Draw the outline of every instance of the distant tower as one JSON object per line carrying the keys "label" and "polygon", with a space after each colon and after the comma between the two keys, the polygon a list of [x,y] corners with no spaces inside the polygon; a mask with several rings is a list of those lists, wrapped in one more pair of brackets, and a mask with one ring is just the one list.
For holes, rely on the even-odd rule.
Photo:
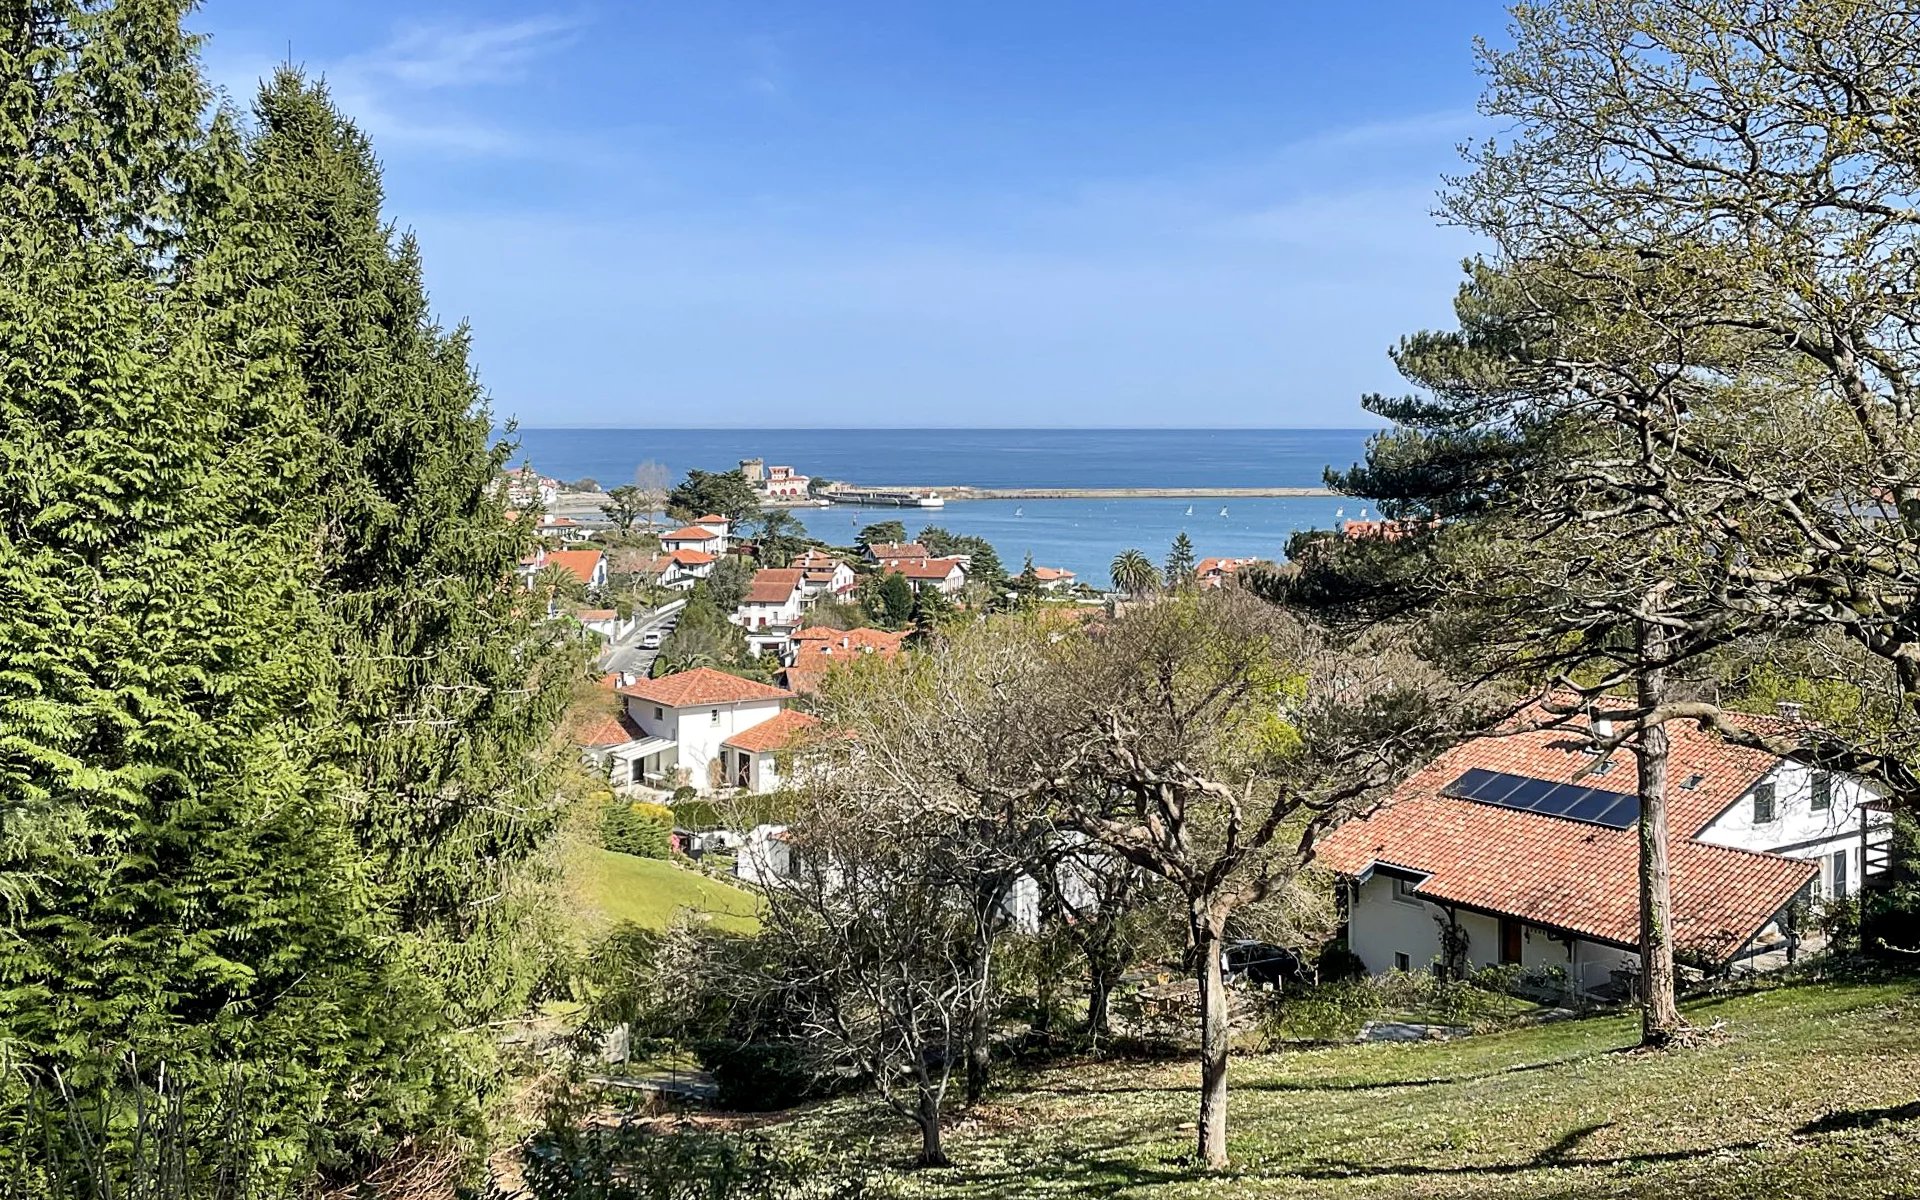
{"label": "distant tower", "polygon": [[739,460],[739,468],[748,481],[757,486],[764,480],[765,472],[765,459],[756,457]]}

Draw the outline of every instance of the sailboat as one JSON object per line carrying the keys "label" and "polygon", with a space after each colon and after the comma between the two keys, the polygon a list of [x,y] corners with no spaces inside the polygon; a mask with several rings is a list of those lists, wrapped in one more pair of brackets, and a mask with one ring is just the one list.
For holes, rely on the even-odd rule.
{"label": "sailboat", "polygon": [[1224,506],[1220,511],[1220,517],[1224,518],[1228,516],[1228,509]]}
{"label": "sailboat", "polygon": [[1189,505],[1185,511],[1185,515],[1189,517],[1193,515],[1193,506]]}
{"label": "sailboat", "polygon": [[1014,515],[1016,517],[1023,517],[1023,508],[1017,506]]}

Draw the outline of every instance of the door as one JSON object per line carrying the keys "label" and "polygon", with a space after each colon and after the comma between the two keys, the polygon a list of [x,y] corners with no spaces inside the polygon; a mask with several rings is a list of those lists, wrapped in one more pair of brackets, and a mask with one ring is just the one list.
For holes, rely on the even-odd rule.
{"label": "door", "polygon": [[1502,965],[1517,965],[1522,961],[1523,927],[1521,923],[1507,918],[1502,918],[1500,926],[1500,961]]}

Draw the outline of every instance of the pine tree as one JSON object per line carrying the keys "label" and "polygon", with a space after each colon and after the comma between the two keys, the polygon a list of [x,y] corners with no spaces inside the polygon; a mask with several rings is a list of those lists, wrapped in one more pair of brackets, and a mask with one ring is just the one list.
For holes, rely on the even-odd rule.
{"label": "pine tree", "polygon": [[[0,918],[0,1037],[11,1068],[0,1082],[0,1178],[17,1191],[66,1194],[59,1170],[123,1171],[126,1128],[99,1116],[130,1075],[150,1084],[161,1069],[190,1098],[233,1084],[249,1117],[221,1153],[267,1185],[301,1175],[330,1150],[313,1121],[353,1118],[335,1102],[397,1072],[423,1013],[402,991],[354,848],[310,749],[330,715],[322,687],[327,660],[309,550],[312,433],[289,351],[293,302],[246,192],[230,122],[200,125],[209,99],[176,3],[109,4],[47,0],[0,29],[0,186],[0,532]],[[17,1081],[55,1073],[77,1098],[22,1137]],[[171,1167],[190,1185],[205,1176],[209,1147],[182,1144]]]}
{"label": "pine tree", "polygon": [[1193,581],[1196,563],[1193,545],[1184,529],[1176,537],[1172,543],[1165,564],[1165,579],[1168,586],[1176,589]]}
{"label": "pine tree", "polygon": [[897,572],[888,572],[881,577],[879,593],[884,619],[894,628],[904,627],[911,619],[914,609],[914,593],[904,575]]}
{"label": "pine tree", "polygon": [[469,1026],[519,1010],[529,992],[531,966],[515,946],[517,875],[557,821],[556,760],[548,745],[577,664],[518,591],[501,586],[530,547],[527,525],[507,522],[496,480],[511,448],[492,443],[491,417],[468,361],[467,330],[442,331],[429,313],[417,244],[383,223],[380,172],[367,139],[334,108],[324,88],[285,68],[263,87],[256,105],[259,129],[249,146],[255,190],[290,259],[299,321],[297,356],[319,445],[317,530],[322,593],[337,669],[331,681],[341,719],[333,760],[346,775],[345,806],[373,877],[400,922],[411,961],[444,992],[451,1020]]}

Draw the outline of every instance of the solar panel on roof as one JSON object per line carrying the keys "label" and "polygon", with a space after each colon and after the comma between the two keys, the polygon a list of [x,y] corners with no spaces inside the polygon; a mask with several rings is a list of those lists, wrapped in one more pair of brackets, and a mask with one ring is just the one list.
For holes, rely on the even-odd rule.
{"label": "solar panel on roof", "polygon": [[1622,829],[1637,822],[1640,804],[1636,794],[1609,791],[1582,784],[1559,783],[1471,767],[1441,792],[1446,795],[1518,810],[1560,817]]}

